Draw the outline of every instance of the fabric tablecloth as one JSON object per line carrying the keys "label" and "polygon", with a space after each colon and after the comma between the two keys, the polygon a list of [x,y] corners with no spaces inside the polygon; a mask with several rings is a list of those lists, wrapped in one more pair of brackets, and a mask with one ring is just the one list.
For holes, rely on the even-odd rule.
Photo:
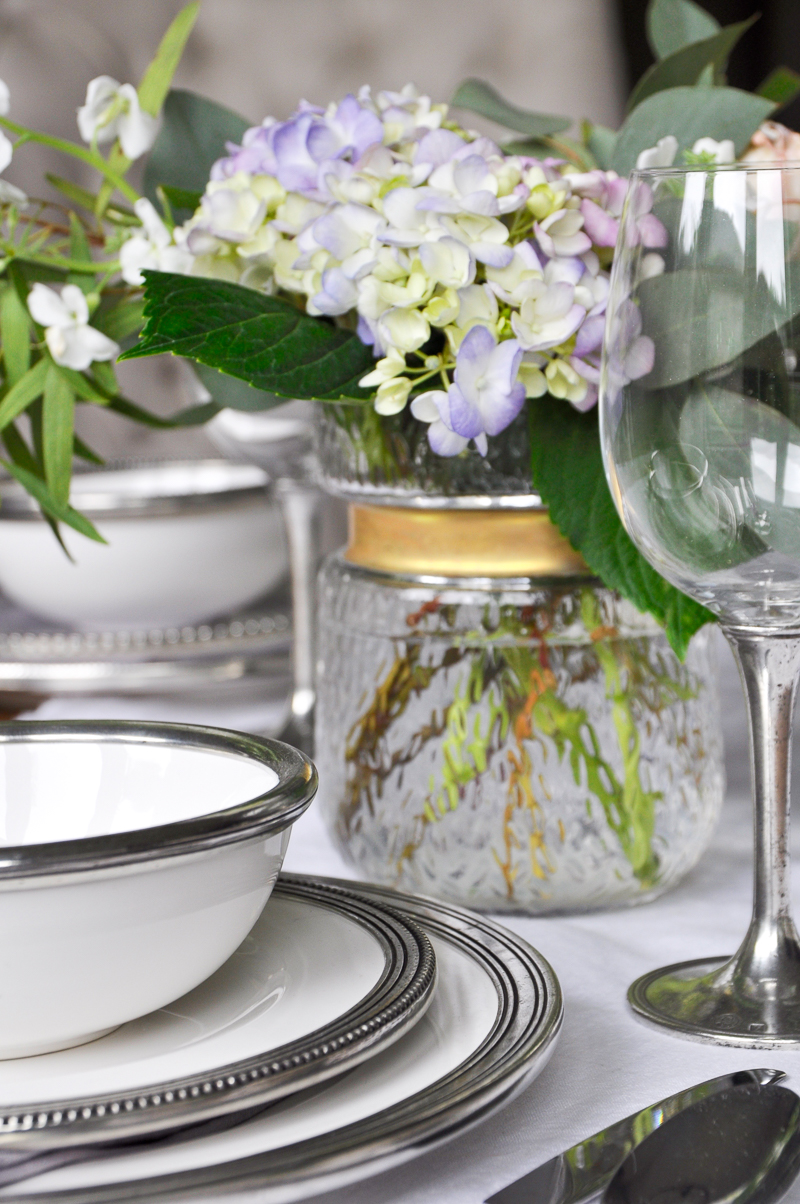
{"label": "fabric tablecloth", "polygon": [[[501,921],[525,938],[549,960],[560,980],[565,998],[565,1020],[554,1055],[538,1079],[498,1114],[450,1142],[398,1168],[347,1187],[312,1197],[319,1204],[480,1204],[487,1196],[568,1146],[625,1115],[689,1085],[720,1074],[747,1067],[774,1066],[787,1072],[789,1085],[800,1093],[800,1054],[726,1048],[684,1040],[638,1022],[626,1006],[626,990],[631,981],[649,969],[680,960],[733,953],[744,935],[751,911],[752,834],[746,725],[743,698],[730,654],[720,638],[721,686],[726,743],[727,797],[715,838],[696,868],[677,888],[655,902],[638,908],[570,917],[538,919],[505,916]],[[328,839],[316,805],[295,826],[285,865],[286,870],[330,876],[354,877]],[[101,703],[59,703],[59,713],[101,717]],[[795,875],[794,907],[800,918],[800,873]],[[800,1180],[786,1198],[789,1204],[800,1204]],[[205,722],[220,722],[223,717],[209,714]],[[800,839],[796,839],[795,857],[800,859]],[[800,780],[794,794],[800,799]]]}

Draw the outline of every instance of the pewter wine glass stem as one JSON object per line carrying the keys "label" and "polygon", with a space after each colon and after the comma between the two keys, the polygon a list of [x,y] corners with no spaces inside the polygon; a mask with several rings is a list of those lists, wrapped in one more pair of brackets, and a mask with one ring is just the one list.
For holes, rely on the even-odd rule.
{"label": "pewter wine glass stem", "polygon": [[730,627],[722,628],[733,649],[745,688],[750,724],[752,778],[754,798],[754,885],[753,914],[750,927],[734,962],[738,990],[746,996],[797,1007],[800,1020],[800,941],[791,915],[789,830],[790,822],[790,780],[792,723],[800,666],[800,632],[776,633]]}
{"label": "pewter wine glass stem", "polygon": [[320,493],[315,487],[296,480],[283,478],[278,481],[276,489],[284,517],[287,535],[293,603],[293,687],[290,719],[280,738],[310,754],[313,741],[313,712],[315,701],[315,624],[316,578],[319,541]]}

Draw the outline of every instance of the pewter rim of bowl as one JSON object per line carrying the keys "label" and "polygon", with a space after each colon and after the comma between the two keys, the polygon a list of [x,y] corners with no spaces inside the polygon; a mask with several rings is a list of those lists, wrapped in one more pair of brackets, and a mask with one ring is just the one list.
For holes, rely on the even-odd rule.
{"label": "pewter rim of bowl", "polygon": [[18,888],[22,879],[107,870],[192,854],[284,831],[308,808],[317,790],[317,772],[312,762],[297,749],[278,741],[225,729],[184,724],[118,720],[57,720],[49,721],[11,721],[0,724],[0,743],[94,742],[163,745],[237,754],[272,769],[279,777],[276,787],[230,808],[179,821],[126,832],[39,844],[0,846],[0,890]]}
{"label": "pewter rim of bowl", "polygon": [[[263,483],[192,493],[131,495],[110,487],[72,497],[72,503],[82,513],[91,518],[103,519],[163,517],[258,503],[263,504],[270,483],[268,473],[257,466],[237,464],[221,457],[198,459],[125,459],[108,461],[102,465],[81,469],[74,475],[84,479],[107,473],[117,473],[147,469],[198,468],[221,467],[232,472],[245,468],[251,473],[259,470],[263,475]],[[37,503],[12,477],[0,481],[0,521],[44,521]]]}

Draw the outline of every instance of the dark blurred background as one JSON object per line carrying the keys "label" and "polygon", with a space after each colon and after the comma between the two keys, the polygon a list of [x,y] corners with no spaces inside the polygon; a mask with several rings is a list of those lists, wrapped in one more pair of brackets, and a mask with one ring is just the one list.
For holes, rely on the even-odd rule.
{"label": "dark blurred background", "polygon": [[[761,4],[748,0],[701,0],[702,6],[724,25],[737,23],[759,13],[761,17],[746,34],[732,54],[727,80],[732,86],[753,91],[776,66],[785,65],[800,73],[800,0],[762,0]],[[646,40],[644,17],[648,0],[616,0],[624,56],[626,88],[630,88],[654,60]],[[800,97],[780,113],[780,121],[795,129],[800,128]]]}

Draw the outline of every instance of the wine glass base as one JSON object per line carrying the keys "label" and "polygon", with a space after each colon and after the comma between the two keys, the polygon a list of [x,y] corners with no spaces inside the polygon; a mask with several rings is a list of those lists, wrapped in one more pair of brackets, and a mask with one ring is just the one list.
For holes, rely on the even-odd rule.
{"label": "wine glass base", "polygon": [[719,957],[678,963],[652,971],[638,979],[629,987],[628,1000],[634,1012],[643,1020],[691,1039],[711,1043],[757,1049],[800,1048],[800,1000],[745,998],[733,989],[730,971],[731,959]]}

